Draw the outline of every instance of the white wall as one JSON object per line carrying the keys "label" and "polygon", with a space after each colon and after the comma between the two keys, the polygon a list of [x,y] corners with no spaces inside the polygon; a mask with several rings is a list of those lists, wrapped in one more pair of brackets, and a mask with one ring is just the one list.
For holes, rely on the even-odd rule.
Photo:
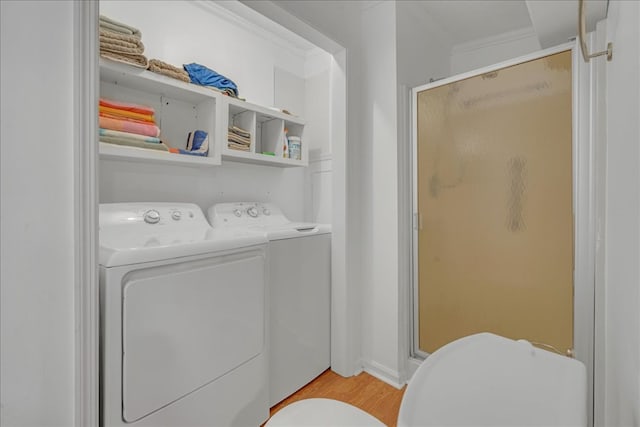
{"label": "white wall", "polygon": [[538,38],[532,28],[505,33],[501,35],[454,46],[451,53],[451,63],[450,67],[451,75],[459,74],[494,64],[540,50],[541,48]]}
{"label": "white wall", "polygon": [[268,201],[280,206],[287,216],[295,220],[302,220],[304,216],[303,196],[306,190],[303,168],[284,168],[224,162],[220,167],[200,168],[124,161],[102,160],[100,164],[100,202],[110,202],[145,201],[152,202],[163,201],[196,203],[204,210],[215,203],[241,201]]}
{"label": "white wall", "polygon": [[365,368],[372,373],[396,383],[400,383],[398,354],[399,348],[398,323],[398,220],[397,117],[396,20],[396,5],[392,2],[380,2],[364,10],[362,16],[362,86],[361,115],[362,148],[360,152],[362,163],[362,190],[360,197],[362,209],[362,253],[363,259],[362,298],[362,357]]}
{"label": "white wall", "polygon": [[438,23],[429,15],[425,13],[425,9],[414,1],[400,1],[396,3],[397,57],[397,71],[398,83],[411,88],[428,83],[431,78],[435,79],[450,76],[450,59],[452,44],[447,35],[440,28]]}
{"label": "white wall", "polygon": [[280,45],[266,32],[261,31],[258,27],[213,2],[187,1],[126,1],[100,0],[100,13],[138,28],[142,31],[142,41],[145,46],[145,54],[149,59],[156,58],[180,67],[184,64],[194,62],[204,65],[228,77],[238,85],[240,96],[260,105],[271,106],[274,102],[274,66],[279,67],[299,76],[304,76],[304,51],[297,51],[294,45]]}
{"label": "white wall", "polygon": [[0,378],[0,423],[4,426],[72,426],[74,417],[74,258],[73,143],[74,139],[73,118],[73,39],[73,2],[65,1],[32,2],[28,1],[1,1],[0,5],[1,25],[1,164],[1,215]]}
{"label": "white wall", "polygon": [[319,49],[309,52],[306,59],[305,84],[304,92],[305,94],[305,101],[304,110],[308,123],[305,127],[305,139],[309,144],[310,158],[313,159],[322,156],[331,155],[330,127],[330,75],[331,57],[325,52]]}
{"label": "white wall", "polygon": [[310,162],[307,179],[310,183],[311,188],[306,193],[306,200],[307,211],[305,217],[305,221],[326,223],[331,221],[332,199],[332,166],[331,115],[330,105],[331,101],[331,56],[321,49],[317,49],[307,54],[305,78],[305,100],[304,111],[308,121],[305,127],[304,140],[309,146],[309,152]]}
{"label": "white wall", "polygon": [[[285,108],[305,118],[311,127],[328,128],[327,116],[316,112],[329,109],[327,97],[317,100],[319,104],[309,117],[305,115],[307,75],[315,66],[307,64],[307,50],[298,43],[269,32],[213,2],[157,1],[119,1],[103,0],[100,4],[100,13],[141,29],[146,56],[163,60],[179,67],[184,63],[197,62],[215,70],[233,80],[239,87],[240,96],[261,105]],[[270,201],[278,204],[291,219],[302,220],[309,217],[311,184],[303,168],[284,169],[272,167],[239,164],[223,161],[223,166],[205,169],[140,164],[118,161],[102,161],[100,175],[100,202],[133,201],[189,201],[197,203],[204,209],[214,203],[228,201]],[[328,137],[323,141],[317,140],[312,128],[310,134],[306,129],[304,143],[322,148],[329,144]],[[153,10],[153,19],[149,19],[149,10]]]}
{"label": "white wall", "polygon": [[633,1],[611,1],[607,22],[608,41],[614,42],[614,60],[606,65],[607,81],[607,147],[605,270],[606,313],[605,330],[605,426],[640,426],[640,161],[640,32],[638,24],[640,20],[640,3]]}

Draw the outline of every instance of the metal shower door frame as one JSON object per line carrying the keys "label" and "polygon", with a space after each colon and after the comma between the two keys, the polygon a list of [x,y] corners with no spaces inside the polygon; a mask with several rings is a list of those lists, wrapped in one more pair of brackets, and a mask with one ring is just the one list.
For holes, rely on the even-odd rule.
{"label": "metal shower door frame", "polygon": [[595,224],[594,165],[594,143],[590,125],[591,83],[590,68],[579,56],[581,50],[575,41],[509,60],[413,88],[411,92],[411,161],[412,173],[411,185],[413,222],[412,227],[412,268],[412,307],[411,356],[417,359],[424,359],[429,355],[418,348],[418,235],[419,227],[417,183],[417,100],[419,92],[449,84],[565,51],[571,51],[572,61],[572,155],[573,176],[572,180],[574,223],[574,270],[573,274],[574,288],[574,349],[575,357],[587,366],[589,425],[592,417],[594,341]]}

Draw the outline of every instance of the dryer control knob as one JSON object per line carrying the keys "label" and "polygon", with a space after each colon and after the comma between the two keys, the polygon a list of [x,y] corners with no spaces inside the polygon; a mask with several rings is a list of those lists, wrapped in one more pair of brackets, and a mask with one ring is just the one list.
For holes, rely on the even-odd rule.
{"label": "dryer control knob", "polygon": [[236,217],[241,217],[242,213],[243,212],[239,209],[235,209],[234,208],[233,213]]}
{"label": "dryer control knob", "polygon": [[178,221],[181,219],[182,215],[180,211],[173,211],[171,215],[172,219]]}
{"label": "dryer control knob", "polygon": [[263,214],[267,216],[269,216],[271,213],[269,209],[267,208],[263,208]]}
{"label": "dryer control knob", "polygon": [[247,214],[251,217],[256,218],[258,215],[258,210],[254,207],[251,207],[247,208]]}
{"label": "dryer control knob", "polygon": [[155,224],[159,222],[160,220],[160,213],[156,210],[153,209],[146,211],[143,216],[145,222],[149,224]]}

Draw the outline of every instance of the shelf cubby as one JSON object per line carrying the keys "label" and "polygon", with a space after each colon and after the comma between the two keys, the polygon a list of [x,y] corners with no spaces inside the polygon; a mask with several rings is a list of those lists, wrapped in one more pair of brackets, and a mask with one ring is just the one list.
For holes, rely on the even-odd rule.
{"label": "shelf cubby", "polygon": [[[247,102],[231,98],[225,98],[222,103],[226,105],[228,119],[227,126],[237,126],[250,132],[252,141],[250,152],[230,149],[225,142],[222,149],[222,156],[224,160],[284,167],[308,166],[307,154],[303,154],[300,161],[283,157],[284,131],[285,127],[290,130],[291,134],[301,138],[304,130],[304,121],[296,117],[271,109]],[[302,146],[304,153],[306,148],[303,141]],[[269,151],[275,155],[262,154]]]}
{"label": "shelf cubby", "polygon": [[183,155],[155,150],[101,143],[100,152],[102,157],[111,159],[120,158],[124,159],[157,161],[180,164],[215,165],[221,164],[221,156],[219,138],[217,131],[217,110],[220,106],[222,95],[212,90],[188,83],[155,73],[112,61],[100,59],[100,96],[117,101],[134,103],[154,107],[156,123],[160,130],[160,139],[169,147],[185,149],[189,132],[201,129],[209,134],[209,152],[207,157]]}

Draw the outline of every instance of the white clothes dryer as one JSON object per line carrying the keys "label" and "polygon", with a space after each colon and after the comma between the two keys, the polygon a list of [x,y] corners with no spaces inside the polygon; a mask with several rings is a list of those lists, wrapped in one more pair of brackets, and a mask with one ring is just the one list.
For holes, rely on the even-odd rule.
{"label": "white clothes dryer", "polygon": [[208,218],[215,230],[225,230],[241,229],[262,232],[269,241],[268,248],[268,264],[269,334],[268,338],[269,370],[269,404],[273,406],[311,381],[330,366],[330,310],[331,264],[331,226],[324,224],[291,222],[278,207],[271,203],[240,202],[215,204],[208,211]]}
{"label": "white clothes dryer", "polygon": [[101,426],[258,426],[268,418],[267,360],[265,346],[265,293],[266,237],[243,230],[212,230],[198,205],[178,203],[117,203],[100,205],[100,219],[101,389]]}

